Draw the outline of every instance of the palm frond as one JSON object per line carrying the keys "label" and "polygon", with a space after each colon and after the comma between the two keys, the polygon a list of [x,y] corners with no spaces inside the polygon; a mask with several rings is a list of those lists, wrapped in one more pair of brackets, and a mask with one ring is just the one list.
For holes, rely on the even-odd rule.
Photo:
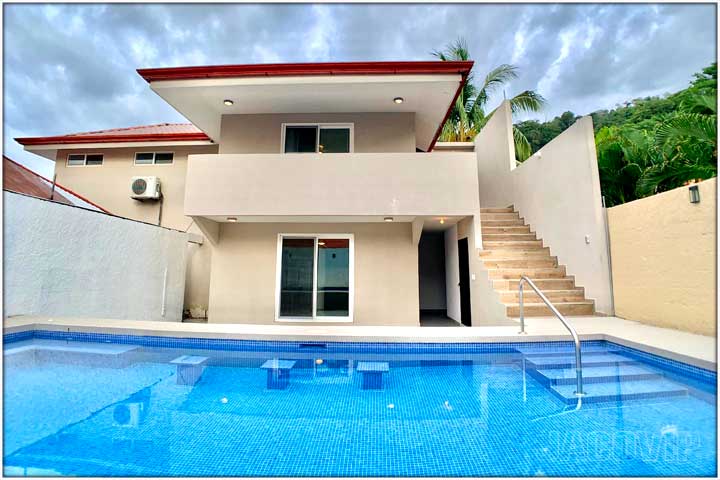
{"label": "palm frond", "polygon": [[671,117],[665,122],[658,127],[655,133],[657,141],[661,144],[675,143],[684,137],[693,138],[700,141],[715,145],[717,136],[717,120],[715,115],[703,115],[695,113],[681,113]]}
{"label": "palm frond", "polygon": [[639,179],[637,183],[636,191],[639,196],[645,196],[652,195],[661,191],[682,185],[686,182],[697,179],[707,179],[717,175],[717,170],[716,166],[710,165],[703,165],[674,161],[655,165],[646,170]]}
{"label": "palm frond", "polygon": [[520,129],[513,125],[513,136],[515,148],[516,158],[519,162],[523,162],[529,158],[532,154],[532,148],[528,140],[525,136]]}
{"label": "palm frond", "polygon": [[717,95],[713,93],[714,94],[693,94],[688,96],[681,102],[680,106],[681,110],[689,113],[708,114],[717,114]]}
{"label": "palm frond", "polygon": [[527,90],[515,96],[510,99],[512,113],[527,112],[539,112],[547,103],[545,98],[537,92],[529,90]]}

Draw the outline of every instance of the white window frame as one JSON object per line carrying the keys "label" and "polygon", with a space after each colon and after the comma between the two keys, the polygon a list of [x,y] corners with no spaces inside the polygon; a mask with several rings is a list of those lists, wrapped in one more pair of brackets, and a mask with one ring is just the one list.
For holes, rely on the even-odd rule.
{"label": "white window frame", "polygon": [[[104,153],[68,153],[66,157],[66,167],[70,168],[79,167],[100,167],[104,165]],[[87,165],[87,156],[98,155],[102,156],[102,163],[99,165]],[[84,163],[81,165],[73,165],[69,164],[70,159],[69,158],[70,156],[74,156],[76,155],[83,155],[84,159],[83,160]]]}
{"label": "white window frame", "polygon": [[[174,165],[175,155],[175,151],[135,151],[133,162],[134,166],[146,167],[149,166],[169,166]],[[153,159],[152,163],[142,164],[137,163],[137,154],[153,154]],[[173,156],[172,162],[168,163],[162,163],[160,164],[156,163],[156,154],[172,154]]]}
{"label": "white window frame", "polygon": [[[300,154],[319,154],[320,136],[320,129],[349,129],[349,153],[354,153],[354,123],[320,123],[316,122],[302,123],[292,122],[294,123],[281,123],[281,137],[280,152],[283,154],[293,155]],[[316,134],[315,152],[285,152],[285,145],[286,131],[287,127],[304,127],[317,127]]]}
{"label": "white window frame", "polygon": [[[275,322],[283,323],[304,322],[339,323],[352,323],[354,320],[354,234],[330,233],[303,233],[299,234],[291,233],[279,233],[277,240],[276,273],[275,302]],[[313,305],[311,317],[280,317],[281,286],[282,264],[282,242],[284,238],[295,239],[310,238],[314,238],[313,275]],[[348,282],[349,287],[348,298],[348,317],[326,316],[317,316],[317,274],[318,238],[337,239],[349,239],[349,260],[348,273],[349,277]]]}

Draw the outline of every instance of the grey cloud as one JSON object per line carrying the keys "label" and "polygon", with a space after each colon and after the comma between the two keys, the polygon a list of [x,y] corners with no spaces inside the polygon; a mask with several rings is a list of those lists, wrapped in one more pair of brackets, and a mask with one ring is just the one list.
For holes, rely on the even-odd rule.
{"label": "grey cloud", "polygon": [[[508,87],[507,96],[526,89],[547,88],[549,106],[542,116],[550,117],[569,109],[581,114],[650,92],[668,92],[684,87],[693,73],[715,59],[715,8],[709,5],[517,4],[459,5],[450,4],[384,5],[340,4],[309,5],[75,4],[17,4],[4,6],[4,142],[5,152],[32,166],[51,171],[53,164],[26,153],[12,140],[12,136],[46,135],[168,121],[183,121],[182,117],[152,92],[134,70],[140,67],[235,63],[377,60],[416,60],[432,58],[430,52],[464,36],[476,63],[475,74],[478,83],[489,69],[513,59],[517,32],[527,41],[515,61],[522,75]],[[562,62],[555,64],[563,48],[563,36],[575,31],[575,41]],[[595,33],[591,48],[583,48],[590,29]],[[491,101],[496,104],[504,93],[499,91]]]}

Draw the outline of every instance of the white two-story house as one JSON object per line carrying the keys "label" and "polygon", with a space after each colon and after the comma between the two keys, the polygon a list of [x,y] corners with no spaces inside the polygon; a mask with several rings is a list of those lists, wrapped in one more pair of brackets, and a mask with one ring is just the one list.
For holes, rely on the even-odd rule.
{"label": "white two-story house", "polygon": [[[503,103],[472,145],[438,144],[439,133],[472,67],[472,62],[430,62],[372,62],[214,66],[138,69],[150,88],[188,119],[192,124],[167,124],[56,136],[17,139],[26,149],[56,161],[57,181],[101,204],[114,214],[203,235],[203,245],[189,245],[185,306],[207,311],[209,322],[272,324],[278,322],[352,323],[358,325],[418,325],[422,310],[470,325],[501,325],[517,314],[517,283],[522,273],[532,277],[565,314],[612,313],[607,245],[590,119],[583,119],[523,164],[515,163],[510,107]],[[136,177],[159,182],[161,195],[148,201],[132,198]],[[530,315],[548,314],[545,306],[528,293],[526,311]]]}

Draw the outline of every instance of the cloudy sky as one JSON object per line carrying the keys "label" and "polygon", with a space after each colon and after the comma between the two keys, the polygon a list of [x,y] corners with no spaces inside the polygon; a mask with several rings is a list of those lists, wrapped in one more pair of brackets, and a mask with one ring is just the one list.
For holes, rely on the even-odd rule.
{"label": "cloudy sky", "polygon": [[[462,36],[468,42],[477,78],[501,63],[511,63],[520,67],[520,77],[506,88],[508,97],[525,89],[536,89],[550,104],[538,118],[545,121],[568,109],[580,115],[637,97],[672,92],[685,87],[693,74],[716,59],[716,7],[709,5],[519,5],[186,5],[156,4],[74,5],[4,4],[4,150],[6,154],[47,175],[52,173],[54,163],[23,151],[12,137],[50,135],[153,123],[183,121],[182,117],[153,93],[136,73],[135,68],[210,64],[382,60],[431,60],[431,52]],[[503,96],[499,91],[490,106],[494,107]]]}

